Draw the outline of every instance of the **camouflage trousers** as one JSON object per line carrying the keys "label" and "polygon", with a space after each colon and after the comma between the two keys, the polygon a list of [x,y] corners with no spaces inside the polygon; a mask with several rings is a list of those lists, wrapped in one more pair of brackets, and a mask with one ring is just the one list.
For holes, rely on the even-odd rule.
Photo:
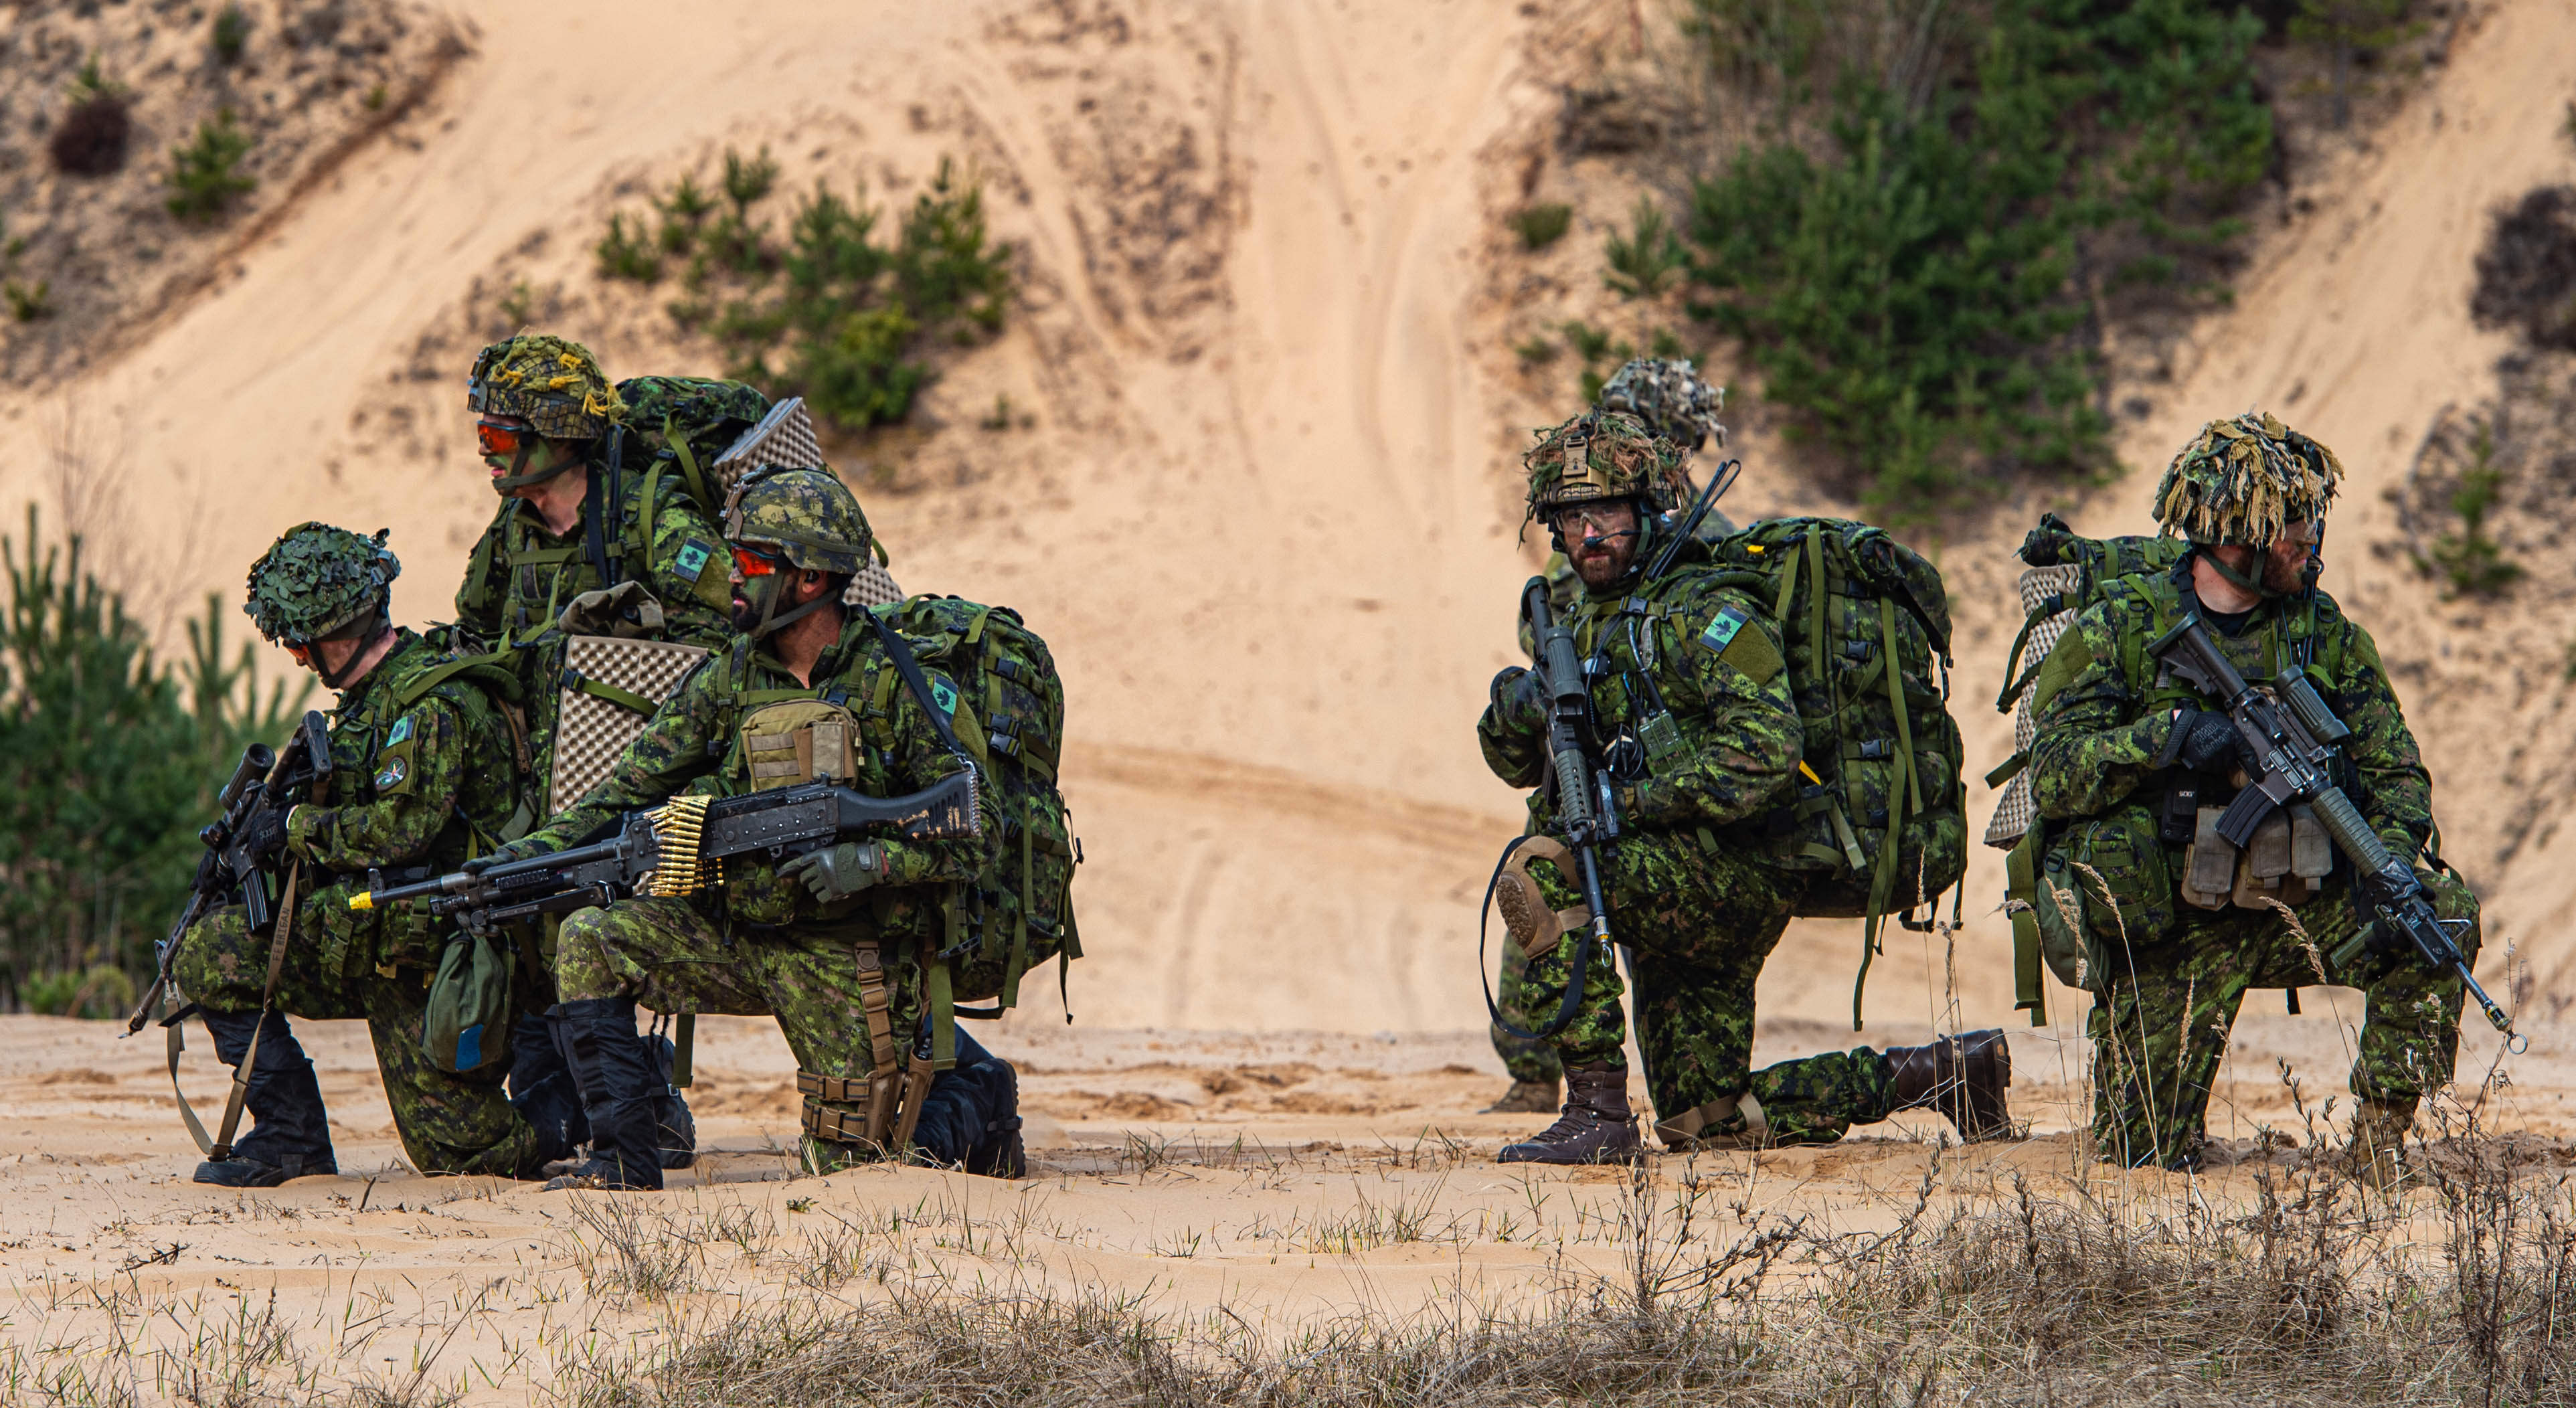
{"label": "camouflage trousers", "polygon": [[[1852,1126],[1884,1120],[1893,1100],[1889,1060],[1870,1048],[1811,1056],[1751,1071],[1756,986],[1762,966],[1808,887],[1804,877],[1723,852],[1706,851],[1689,834],[1637,833],[1602,849],[1602,867],[1614,938],[1631,949],[1640,1049],[1659,1129],[1670,1141],[1685,1136],[1720,1139],[1754,1134],[1771,1144],[1832,1142]],[[1610,952],[1595,947],[1574,1019],[1554,1040],[1556,1055],[1568,1067],[1600,1062],[1624,1066],[1623,985]],[[1578,936],[1570,934],[1525,967],[1524,1009],[1542,1020],[1554,1017],[1571,979]],[[1580,895],[1543,860],[1529,866],[1551,905],[1562,910],[1579,903]],[[1764,1128],[1752,1131],[1746,1096],[1759,1110]]]}
{"label": "camouflage trousers", "polygon": [[[1555,1047],[1545,1040],[1515,1037],[1499,1022],[1490,1025],[1490,1036],[1495,1050],[1514,1081],[1552,1085],[1561,1079],[1561,1066]],[[1553,1014],[1553,1008],[1535,1012],[1526,997],[1526,957],[1518,944],[1506,936],[1501,944],[1495,1001],[1504,1022],[1526,1031]]]}
{"label": "camouflage trousers", "polygon": [[[275,998],[279,1010],[305,1020],[364,1019],[369,1028],[382,1082],[406,1156],[423,1173],[528,1177],[538,1170],[539,1137],[504,1094],[505,1062],[464,1076],[439,1070],[427,1058],[423,1035],[433,956],[426,952],[431,932],[424,921],[402,914],[360,914],[348,910],[349,885],[331,885],[300,900]],[[242,909],[226,906],[187,930],[173,960],[173,975],[184,996],[215,1013],[259,1011],[272,940],[251,935]]]}
{"label": "camouflage trousers", "polygon": [[[728,938],[719,922],[684,898],[640,898],[579,912],[566,919],[559,935],[555,980],[563,1001],[626,996],[657,1012],[696,1012],[775,1017],[802,1071],[825,1077],[861,1080],[871,1073],[874,1044],[862,996],[880,959],[873,929],[864,925],[766,927]],[[887,1018],[898,1051],[918,1026],[921,1011],[916,966],[907,958],[886,958],[881,973],[889,999]],[[808,1096],[807,1106],[864,1120],[864,1100],[822,1100]],[[845,1149],[810,1145],[819,1162],[838,1162]]]}
{"label": "camouflage trousers", "polygon": [[[2296,913],[2305,941],[2274,913],[2188,909],[2173,940],[2093,956],[2096,969],[2110,974],[2107,990],[2098,992],[2086,1026],[2094,1048],[2095,1108],[2091,1132],[2101,1161],[2135,1167],[2192,1165],[2200,1155],[2212,1089],[2241,1000],[2248,989],[2321,985],[2322,975],[2365,991],[2367,1007],[2348,1086],[2355,1097],[2408,1103],[2452,1078],[2464,988],[2456,976],[2430,971],[2411,954],[2362,964],[2361,974],[2334,973],[2326,956],[2362,929],[2350,888],[2338,882]],[[2476,920],[2478,901],[2457,877],[2418,870],[2441,918]],[[2458,947],[2474,962],[2480,933],[2473,925]]]}

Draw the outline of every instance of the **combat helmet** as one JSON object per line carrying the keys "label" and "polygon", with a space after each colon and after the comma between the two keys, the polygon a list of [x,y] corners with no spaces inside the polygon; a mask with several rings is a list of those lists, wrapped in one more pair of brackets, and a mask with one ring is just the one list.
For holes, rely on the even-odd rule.
{"label": "combat helmet", "polygon": [[1633,359],[1624,364],[1602,387],[1595,403],[1600,410],[1623,412],[1637,418],[1652,434],[1688,452],[1703,449],[1712,439],[1722,448],[1726,430],[1717,417],[1723,406],[1724,388],[1702,381],[1691,361],[1676,359]]}
{"label": "combat helmet", "polygon": [[2164,534],[2183,537],[2197,546],[2240,545],[2267,550],[2290,523],[2323,518],[2345,473],[2334,452],[2267,413],[2248,412],[2232,418],[2211,421],[2175,456],[2156,490],[2155,515]]}
{"label": "combat helmet", "polygon": [[1688,490],[1681,462],[1686,451],[1654,433],[1637,415],[1617,410],[1591,410],[1553,428],[1536,431],[1537,442],[1524,456],[1523,465],[1528,478],[1527,521],[1543,520],[1557,508],[1584,501],[1629,498],[1641,502],[1641,518],[1672,511]]}
{"label": "combat helmet", "polygon": [[482,348],[469,375],[469,408],[478,413],[527,419],[540,435],[553,439],[583,441],[595,439],[625,418],[625,406],[586,346],[549,335],[524,333]]}
{"label": "combat helmet", "polygon": [[727,497],[724,532],[731,542],[773,549],[798,568],[840,575],[857,575],[871,551],[872,532],[853,493],[828,469],[763,466],[744,474]]}
{"label": "combat helmet", "polygon": [[400,574],[400,562],[385,545],[390,530],[378,530],[371,538],[313,520],[289,529],[249,568],[244,609],[266,640],[295,649],[348,632],[350,627],[380,623],[388,612],[390,583]]}

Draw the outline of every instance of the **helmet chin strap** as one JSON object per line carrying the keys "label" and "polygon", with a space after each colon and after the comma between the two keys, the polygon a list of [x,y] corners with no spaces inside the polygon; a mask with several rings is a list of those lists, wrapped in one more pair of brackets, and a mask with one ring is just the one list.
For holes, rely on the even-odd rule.
{"label": "helmet chin strap", "polygon": [[[360,643],[337,671],[321,667],[319,650],[314,650],[315,672],[325,687],[336,692],[345,691],[355,679],[360,665],[379,638],[391,632],[390,621],[382,606],[363,619],[363,626],[356,638]],[[316,647],[324,640],[347,638],[342,631],[311,643]]]}
{"label": "helmet chin strap", "polygon": [[526,468],[538,446],[547,443],[540,437],[532,434],[524,437],[513,459],[510,472],[492,481],[495,491],[507,498],[514,489],[544,483],[557,477],[584,461],[582,456],[568,455],[554,461],[552,447],[548,445],[550,460],[548,466],[529,473]]}
{"label": "helmet chin strap", "polygon": [[2241,590],[2266,600],[2278,599],[2293,594],[2271,588],[2264,582],[2261,565],[2268,558],[2269,546],[2257,548],[2257,570],[2250,575],[2237,569],[2214,550],[2216,545],[2204,545],[2200,556],[2222,579]]}
{"label": "helmet chin strap", "polygon": [[837,594],[827,590],[805,603],[782,614],[776,614],[777,603],[784,594],[783,583],[768,592],[765,597],[761,619],[748,634],[754,640],[764,639],[803,618],[838,600]]}

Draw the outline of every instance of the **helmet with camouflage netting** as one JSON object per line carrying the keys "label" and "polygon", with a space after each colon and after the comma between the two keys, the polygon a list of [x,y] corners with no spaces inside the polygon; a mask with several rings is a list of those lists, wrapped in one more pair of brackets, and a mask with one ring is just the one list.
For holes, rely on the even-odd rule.
{"label": "helmet with camouflage netting", "polygon": [[1682,449],[1653,433],[1639,417],[1622,411],[1590,411],[1556,427],[1535,432],[1539,440],[1522,461],[1528,478],[1528,518],[1538,521],[1565,505],[1594,500],[1636,499],[1649,514],[1673,510],[1687,490]]}
{"label": "helmet with camouflage netting", "polygon": [[774,549],[797,568],[848,576],[859,574],[870,553],[873,534],[853,493],[827,469],[761,466],[743,475],[727,498],[724,531],[728,541]]}
{"label": "helmet with camouflage netting", "polygon": [[2267,547],[2281,536],[2287,524],[2322,519],[2331,504],[2345,471],[2331,450],[2268,414],[2252,412],[2208,423],[2173,459],[2156,490],[2155,515],[2165,534],[2182,536],[2194,544]]}
{"label": "helmet with camouflage netting", "polygon": [[380,530],[371,538],[316,521],[301,524],[282,534],[248,572],[245,610],[267,641],[300,647],[386,613],[390,584],[401,572],[398,558],[384,546],[390,530]]}
{"label": "helmet with camouflage netting", "polygon": [[586,346],[546,334],[523,334],[484,347],[469,373],[469,408],[478,413],[527,419],[540,435],[553,439],[584,441],[595,439],[626,416],[624,404]]}
{"label": "helmet with camouflage netting", "polygon": [[1637,418],[1651,433],[1685,450],[1696,451],[1712,440],[1722,448],[1726,430],[1717,417],[1723,406],[1724,388],[1703,381],[1690,361],[1634,359],[1622,366],[1602,387],[1595,404],[1602,410],[1624,412]]}

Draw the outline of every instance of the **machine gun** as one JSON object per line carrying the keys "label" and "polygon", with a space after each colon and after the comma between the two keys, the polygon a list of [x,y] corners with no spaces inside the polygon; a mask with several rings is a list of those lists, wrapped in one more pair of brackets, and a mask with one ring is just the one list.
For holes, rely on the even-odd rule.
{"label": "machine gun", "polygon": [[185,907],[159,946],[157,976],[128,1020],[127,1036],[139,1032],[171,980],[171,967],[180,938],[212,908],[238,898],[251,934],[271,935],[277,921],[277,874],[249,852],[248,837],[253,819],[262,812],[289,807],[318,796],[332,778],[327,721],[319,711],[307,711],[289,740],[283,756],[259,741],[248,744],[217,799],[218,817],[198,833],[204,847]]}
{"label": "machine gun", "polygon": [[920,792],[892,798],[872,797],[829,782],[816,782],[728,797],[686,796],[625,816],[605,839],[554,853],[470,868],[411,884],[388,887],[371,874],[370,888],[350,897],[350,908],[363,911],[409,901],[424,901],[433,914],[451,916],[476,933],[531,916],[603,905],[638,894],[681,896],[721,881],[723,862],[735,857],[781,859],[821,849],[853,835],[873,834],[917,841],[969,839],[981,833],[976,777],[971,768]]}
{"label": "machine gun", "polygon": [[2514,1052],[2524,1049],[2528,1040],[2513,1031],[2511,1017],[2480,987],[2455,940],[2471,921],[2440,919],[2408,863],[2391,852],[2332,778],[2327,765],[2334,749],[2352,736],[2299,669],[2284,670],[2267,693],[2248,683],[2218,649],[2197,612],[2191,612],[2148,647],[2151,656],[2218,703],[2229,716],[2261,773],[2242,788],[2217,821],[2218,833],[2241,849],[2276,809],[2302,803],[2310,807],[2357,872],[2356,888],[2373,926],[2337,948],[2330,958],[2338,970],[2346,970],[2370,948],[2372,931],[2406,939],[2429,968],[2455,973]]}

